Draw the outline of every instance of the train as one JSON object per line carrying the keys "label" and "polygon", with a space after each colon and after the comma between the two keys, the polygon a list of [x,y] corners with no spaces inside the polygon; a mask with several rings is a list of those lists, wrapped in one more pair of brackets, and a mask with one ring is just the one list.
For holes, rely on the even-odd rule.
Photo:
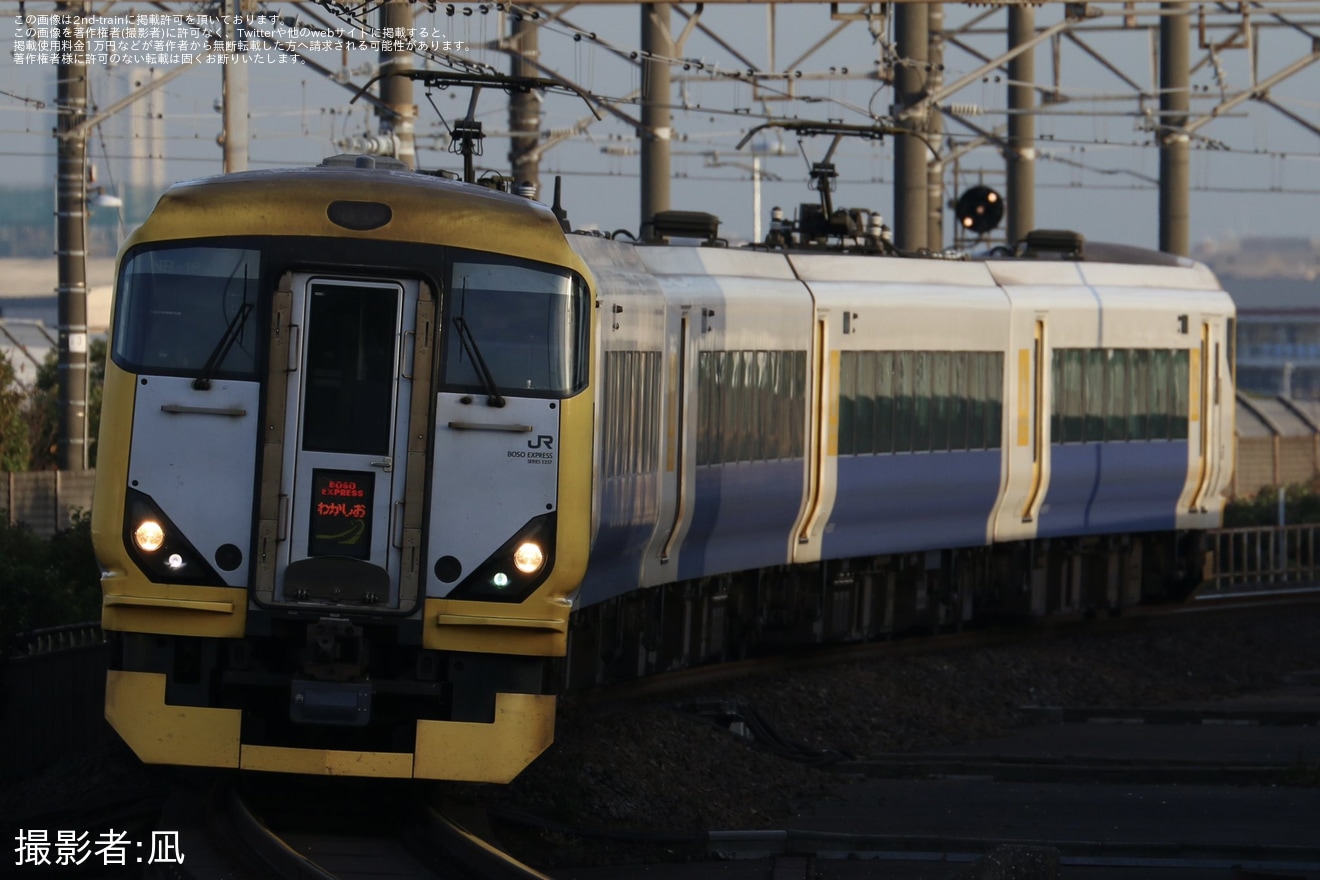
{"label": "train", "polygon": [[779,648],[1060,614],[1112,614],[1138,603],[1187,597],[1207,564],[1204,533],[1219,524],[1232,469],[1234,305],[1207,267],[1182,258],[1046,230],[978,256],[898,253],[875,216],[803,205],[798,221],[779,219],[768,241],[729,247],[710,214],[676,211],[657,215],[644,238],[572,232],[564,210],[494,186],[417,172],[384,158],[338,156],[312,167],[238,173],[174,184],[121,249],[114,295],[93,514],[93,540],[102,571],[103,625],[116,645],[106,684],[106,718],[144,762],[284,773],[509,782],[551,744],[559,692]]}

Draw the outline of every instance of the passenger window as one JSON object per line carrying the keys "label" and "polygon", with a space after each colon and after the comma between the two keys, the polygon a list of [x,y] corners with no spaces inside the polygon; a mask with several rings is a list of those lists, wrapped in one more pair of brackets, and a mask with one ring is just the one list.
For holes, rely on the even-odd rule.
{"label": "passenger window", "polygon": [[913,369],[914,351],[894,352],[894,385],[895,411],[893,452],[902,453],[913,451],[914,392]]}
{"label": "passenger window", "polygon": [[1189,374],[1189,350],[1181,349],[1172,352],[1172,385],[1170,391],[1170,439],[1188,439],[1189,433],[1190,383],[1192,379]]}
{"label": "passenger window", "polygon": [[931,404],[932,399],[931,382],[933,367],[933,353],[919,351],[913,353],[914,398],[915,402],[912,449],[915,453],[930,451],[932,423]]}
{"label": "passenger window", "polygon": [[1124,441],[1128,439],[1128,351],[1119,349],[1106,352],[1109,356],[1105,436],[1108,441]]}
{"label": "passenger window", "polygon": [[716,382],[716,353],[703,351],[698,353],[698,425],[696,445],[697,461],[698,466],[718,463],[715,433],[719,426],[718,389]]}
{"label": "passenger window", "polygon": [[977,356],[969,352],[951,352],[950,356],[951,360],[951,381],[948,402],[949,450],[963,450],[968,449],[967,433],[969,382],[967,367],[968,361]]}
{"label": "passenger window", "polygon": [[990,387],[995,378],[991,376],[991,355],[983,352],[974,352],[969,355],[971,366],[969,379],[968,428],[967,444],[969,449],[977,450],[997,446],[988,435]]}
{"label": "passenger window", "polygon": [[1151,352],[1152,358],[1151,381],[1151,401],[1149,425],[1149,437],[1155,440],[1165,440],[1169,438],[1170,415],[1172,408],[1172,352],[1168,350],[1155,350]]}
{"label": "passenger window", "polygon": [[929,447],[930,451],[947,451],[949,447],[949,421],[950,371],[950,352],[934,352],[927,355],[931,368],[931,429]]}
{"label": "passenger window", "polygon": [[1085,413],[1084,442],[1103,442],[1105,438],[1105,427],[1104,416],[1106,408],[1105,378],[1106,368],[1106,351],[1102,349],[1091,349],[1086,352],[1085,381]]}
{"label": "passenger window", "polygon": [[897,358],[897,352],[875,352],[874,386],[875,432],[874,451],[878,453],[892,453],[894,449],[894,418],[895,374],[894,365]]}
{"label": "passenger window", "polygon": [[1002,448],[1003,408],[1004,356],[1001,351],[989,354],[989,368],[986,375],[987,415],[986,448],[997,449]]}
{"label": "passenger window", "polygon": [[864,406],[858,386],[858,373],[859,361],[864,364],[864,353],[850,352],[842,352],[840,358],[838,444],[838,455],[853,455],[867,450],[858,447],[859,442],[864,443],[864,435],[858,429],[857,411]]}
{"label": "passenger window", "polygon": [[1084,415],[1085,407],[1084,384],[1084,359],[1085,351],[1080,349],[1068,349],[1063,351],[1063,377],[1062,382],[1063,396],[1062,443],[1078,443],[1084,441]]}

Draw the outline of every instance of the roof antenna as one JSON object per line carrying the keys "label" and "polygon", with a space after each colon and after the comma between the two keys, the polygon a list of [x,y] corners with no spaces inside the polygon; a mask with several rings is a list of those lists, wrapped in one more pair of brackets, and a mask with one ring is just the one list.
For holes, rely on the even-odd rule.
{"label": "roof antenna", "polygon": [[563,231],[567,233],[572,231],[568,216],[561,203],[561,175],[556,175],[554,181],[553,201],[551,207],[552,212],[559,222]]}

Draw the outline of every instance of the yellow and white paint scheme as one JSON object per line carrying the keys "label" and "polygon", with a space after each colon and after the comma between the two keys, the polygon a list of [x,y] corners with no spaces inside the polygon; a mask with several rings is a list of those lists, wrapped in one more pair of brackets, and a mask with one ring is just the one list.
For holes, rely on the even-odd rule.
{"label": "yellow and white paint scheme", "polygon": [[[337,166],[250,173],[186,182],[171,188],[123,248],[107,376],[92,531],[103,574],[103,625],[124,638],[120,659],[107,678],[107,718],[144,761],[284,772],[509,781],[552,741],[555,697],[541,691],[544,663],[565,653],[569,617],[589,552],[592,433],[590,274],[548,209],[526,199],[398,169],[354,166]],[[445,386],[436,374],[446,353],[463,362],[450,329],[462,291],[448,290],[449,270],[462,259],[479,266],[468,277],[547,272],[583,303],[566,320],[582,343],[575,384],[556,393],[505,388],[501,407],[487,401],[485,390]],[[303,696],[324,694],[333,713],[336,688],[390,695],[392,685],[371,662],[396,642],[410,643],[411,659],[395,666],[419,694],[435,684],[437,709],[413,720],[408,748],[327,748],[245,739],[259,707],[244,701],[242,679],[257,669],[263,643],[319,621],[346,628],[345,644],[326,642],[329,655],[290,674],[296,680],[311,668],[327,678]],[[354,441],[309,441],[314,384],[347,334],[316,345],[321,298],[357,296],[373,314],[384,296],[395,302],[393,324],[381,318],[380,338],[394,350],[379,355],[392,402],[378,408],[390,418],[386,456],[352,452]],[[208,337],[176,340],[192,352],[165,352],[167,333],[141,325],[167,321],[163,275],[149,276],[136,259],[148,252],[170,277],[185,275],[208,247],[239,254],[246,276],[241,315],[226,313]],[[368,505],[370,545],[359,548],[343,590],[323,576],[341,551],[315,553],[320,534],[309,493],[319,468],[325,474],[367,474],[378,490]],[[464,594],[462,580],[537,515],[552,523],[553,542],[534,588],[517,602]],[[145,570],[127,516],[140,496],[159,507],[191,580]],[[215,342],[223,330],[252,366],[244,373],[219,369],[199,384],[197,363],[210,351],[227,365],[230,350]],[[456,669],[481,668],[482,657],[522,664],[461,685]],[[554,453],[529,468],[507,451],[534,443]],[[184,653],[202,663],[202,686],[177,677]],[[433,567],[441,554],[457,558],[461,573],[444,581]],[[462,701],[494,706],[480,721],[463,717]],[[350,710],[346,742],[360,741]],[[168,648],[149,647],[143,636],[168,639]],[[358,373],[371,350],[358,350]]]}

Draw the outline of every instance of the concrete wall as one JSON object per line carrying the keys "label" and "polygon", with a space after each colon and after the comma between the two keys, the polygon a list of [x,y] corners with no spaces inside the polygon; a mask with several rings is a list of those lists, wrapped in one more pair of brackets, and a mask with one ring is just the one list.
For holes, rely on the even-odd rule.
{"label": "concrete wall", "polygon": [[90,512],[94,487],[95,471],[90,470],[75,472],[45,471],[17,473],[0,472],[0,515],[5,515],[10,524],[26,523],[38,535],[48,537],[70,525],[72,517],[79,510]]}

